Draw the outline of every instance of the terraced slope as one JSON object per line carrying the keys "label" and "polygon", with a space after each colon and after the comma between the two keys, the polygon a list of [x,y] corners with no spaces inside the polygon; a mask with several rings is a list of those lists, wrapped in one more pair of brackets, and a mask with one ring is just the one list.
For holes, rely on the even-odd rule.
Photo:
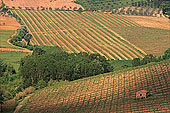
{"label": "terraced slope", "polygon": [[[100,75],[96,77],[87,78],[80,80],[68,83],[64,85],[58,85],[51,87],[46,88],[40,91],[35,93],[19,110],[19,112],[28,112],[30,113],[35,112],[39,112],[43,113],[48,112],[62,113],[65,112],[70,113],[74,112],[78,113],[91,112],[99,112],[103,113],[108,112],[170,112],[170,96],[169,98],[170,92],[170,60],[159,64],[155,64],[145,67],[141,67],[141,68],[116,74],[115,73],[111,74],[104,75]],[[135,93],[143,89],[150,91],[151,96],[145,99],[135,99]]]}
{"label": "terraced slope", "polygon": [[122,26],[129,27],[135,27],[139,26],[135,23],[123,17],[118,15],[114,15],[97,13],[85,13],[79,14],[78,12],[66,11],[46,11],[24,10],[13,10],[13,13],[15,13],[21,18],[23,22],[28,28],[31,33],[32,33],[33,37],[31,41],[31,44],[36,45],[40,45],[51,46],[56,45],[62,48],[66,51],[71,52],[83,52],[98,53],[110,59],[117,59],[121,60],[126,59],[126,60],[136,58],[142,58],[146,53],[141,50],[123,38],[112,30],[109,28]]}

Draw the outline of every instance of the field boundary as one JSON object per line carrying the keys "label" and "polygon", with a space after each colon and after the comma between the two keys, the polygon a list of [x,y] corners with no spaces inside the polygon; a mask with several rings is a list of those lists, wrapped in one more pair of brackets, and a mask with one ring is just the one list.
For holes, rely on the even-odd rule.
{"label": "field boundary", "polygon": [[32,53],[32,51],[28,50],[28,49],[16,46],[11,43],[10,42],[10,41],[13,37],[14,36],[17,34],[15,32],[7,41],[8,44],[14,47],[17,47],[19,49],[7,48],[0,48],[0,51],[9,51],[22,52],[28,52]]}

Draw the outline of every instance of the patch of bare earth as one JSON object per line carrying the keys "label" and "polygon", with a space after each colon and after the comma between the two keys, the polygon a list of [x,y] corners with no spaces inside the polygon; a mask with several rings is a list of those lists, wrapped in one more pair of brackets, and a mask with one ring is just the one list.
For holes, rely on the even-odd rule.
{"label": "patch of bare earth", "polygon": [[50,9],[54,10],[57,9],[57,8],[66,10],[67,9],[73,10],[75,8],[77,9],[81,7],[82,8],[83,8],[82,6],[73,2],[75,0],[54,0],[50,2],[50,0],[30,0],[30,2],[27,1],[29,0],[3,0],[6,5],[6,7],[17,9],[23,9],[30,8],[39,9],[43,8],[46,9]]}
{"label": "patch of bare earth", "polygon": [[0,16],[0,30],[17,30],[20,26],[20,25],[16,20],[15,18],[9,17]]}
{"label": "patch of bare earth", "polygon": [[168,18],[160,17],[156,17],[142,16],[134,16],[130,15],[132,16],[126,15],[122,15],[125,17],[133,21],[142,26],[147,27],[157,28],[164,29],[170,29],[170,20]]}

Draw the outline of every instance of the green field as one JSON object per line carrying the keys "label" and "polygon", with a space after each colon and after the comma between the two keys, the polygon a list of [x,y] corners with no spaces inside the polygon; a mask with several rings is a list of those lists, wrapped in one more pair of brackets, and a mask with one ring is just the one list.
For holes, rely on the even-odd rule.
{"label": "green field", "polygon": [[[31,53],[18,52],[2,51],[0,51],[0,57],[4,62],[9,63],[13,66],[14,66],[14,67],[17,71],[19,67],[20,62],[19,64],[20,59],[29,54]],[[11,44],[7,43],[7,40],[16,32],[12,30],[0,30],[0,48],[9,48],[18,49],[18,47],[10,45]]]}
{"label": "green field", "polygon": [[0,30],[0,48],[18,48],[16,47],[15,47],[7,43],[7,40],[16,32],[12,30]]}
{"label": "green field", "polygon": [[13,65],[16,71],[17,71],[19,67],[20,63],[20,59],[24,57],[25,56],[29,55],[31,53],[18,52],[14,52],[4,51],[0,51],[0,57],[3,61],[8,63],[12,65],[12,67]]}
{"label": "green field", "polygon": [[122,36],[127,40],[131,42],[133,44],[145,51],[148,54],[152,54],[158,56],[163,55],[164,51],[168,49],[170,46],[170,30],[154,28],[141,27],[137,27],[133,28],[133,27],[130,28],[126,27],[122,27],[116,28],[112,27],[113,30]]}

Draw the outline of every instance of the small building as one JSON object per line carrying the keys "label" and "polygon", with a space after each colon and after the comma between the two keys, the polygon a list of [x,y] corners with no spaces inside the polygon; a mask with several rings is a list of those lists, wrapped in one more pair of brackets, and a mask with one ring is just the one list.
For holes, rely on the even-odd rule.
{"label": "small building", "polygon": [[147,98],[149,95],[149,91],[145,90],[139,90],[141,91],[137,91],[136,94],[136,98]]}

